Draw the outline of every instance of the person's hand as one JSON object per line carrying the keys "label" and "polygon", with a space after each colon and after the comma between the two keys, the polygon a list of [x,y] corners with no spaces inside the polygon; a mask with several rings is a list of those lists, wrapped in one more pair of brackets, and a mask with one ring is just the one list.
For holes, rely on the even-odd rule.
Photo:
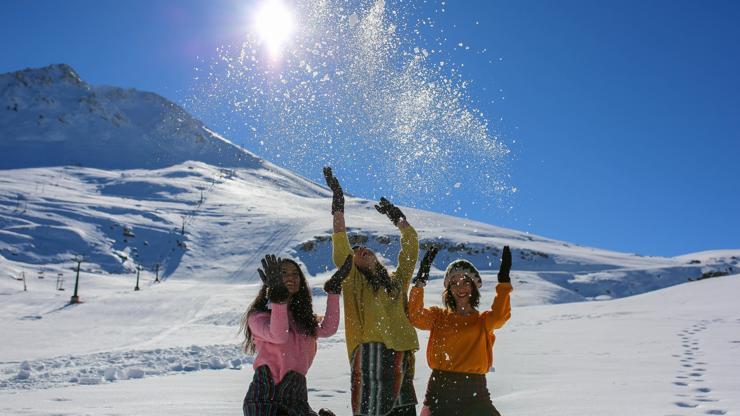
{"label": "person's hand", "polygon": [[403,218],[405,221],[405,216],[399,208],[382,196],[378,204],[374,206],[377,211],[382,214],[386,215],[391,220],[394,225],[398,225],[399,221]]}
{"label": "person's hand", "polygon": [[509,246],[504,246],[503,250],[500,269],[498,275],[498,279],[499,283],[510,283],[511,281],[509,274],[512,266],[512,259],[511,252]]}
{"label": "person's hand", "polygon": [[289,293],[282,280],[281,258],[276,258],[274,255],[268,254],[261,260],[262,268],[258,268],[258,273],[262,281],[267,287],[267,296],[271,303],[285,303],[289,297]]}
{"label": "person's hand", "polygon": [[327,293],[332,294],[340,294],[342,289],[342,283],[348,276],[352,266],[352,255],[348,255],[345,261],[342,265],[332,276],[324,285],[324,289]]}
{"label": "person's hand", "polygon": [[429,276],[430,269],[434,259],[439,249],[435,246],[433,246],[428,249],[423,258],[416,276],[414,277],[412,281],[417,287],[421,287],[425,286],[428,280]]}
{"label": "person's hand", "polygon": [[332,215],[338,212],[344,212],[344,196],[343,191],[341,187],[337,178],[333,175],[331,167],[323,167],[323,172],[327,185],[333,192],[332,209],[331,211]]}

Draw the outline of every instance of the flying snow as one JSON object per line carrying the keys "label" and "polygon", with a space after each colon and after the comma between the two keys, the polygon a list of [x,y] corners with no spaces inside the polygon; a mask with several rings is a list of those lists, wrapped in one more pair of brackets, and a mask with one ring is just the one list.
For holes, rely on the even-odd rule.
{"label": "flying snow", "polygon": [[248,34],[241,45],[220,48],[216,59],[197,68],[198,85],[189,103],[192,111],[206,119],[218,119],[228,131],[243,132],[248,137],[233,137],[252,145],[254,150],[267,159],[318,180],[323,164],[339,166],[343,182],[350,189],[359,184],[371,187],[374,194],[396,197],[397,202],[424,208],[448,199],[462,188],[485,204],[503,201],[511,192],[506,162],[510,151],[468,93],[469,80],[464,79],[459,66],[437,45],[424,45],[424,31],[433,26],[431,17],[413,18],[416,6],[408,2],[360,1],[353,4],[337,0],[299,0],[291,4],[291,14],[301,29],[293,34],[290,42],[280,41],[280,57],[277,63],[271,45],[254,33]]}

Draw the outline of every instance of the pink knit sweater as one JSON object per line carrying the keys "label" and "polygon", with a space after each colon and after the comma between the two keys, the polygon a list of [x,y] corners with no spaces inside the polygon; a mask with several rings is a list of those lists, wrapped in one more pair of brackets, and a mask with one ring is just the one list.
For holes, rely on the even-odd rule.
{"label": "pink knit sweater", "polygon": [[328,294],[326,314],[324,318],[317,328],[317,337],[309,336],[296,332],[294,320],[289,316],[287,304],[271,304],[271,312],[259,312],[252,314],[249,318],[248,325],[253,335],[257,355],[253,365],[255,369],[263,365],[268,365],[275,383],[278,384],[289,371],[295,371],[305,376],[316,354],[317,344],[317,338],[329,337],[336,333],[339,322],[339,294]]}

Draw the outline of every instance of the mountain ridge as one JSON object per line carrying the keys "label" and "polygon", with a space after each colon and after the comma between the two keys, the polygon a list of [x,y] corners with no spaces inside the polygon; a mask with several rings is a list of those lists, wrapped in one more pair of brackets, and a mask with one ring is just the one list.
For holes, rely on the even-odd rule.
{"label": "mountain ridge", "polygon": [[216,166],[250,168],[258,168],[261,159],[252,153],[235,145],[211,130],[176,104],[154,93],[108,86],[92,86],[83,81],[71,66],[64,64],[55,64],[43,68],[23,70],[0,75],[0,149],[6,157],[0,160],[0,169],[31,167],[75,165],[107,169],[160,168],[184,162],[197,156],[199,160]]}
{"label": "mountain ridge", "polygon": [[[0,184],[0,266],[13,276],[23,270],[44,269],[50,272],[68,266],[74,254],[85,254],[87,272],[100,275],[129,275],[141,268],[168,278],[242,282],[255,282],[260,256],[270,252],[296,257],[311,275],[321,276],[331,270],[331,243],[330,193],[326,188],[285,169],[276,166],[229,142],[179,107],[156,94],[118,88],[89,86],[66,64],[0,75],[0,169],[4,169]],[[442,248],[432,270],[432,279],[439,279],[447,261],[463,257],[475,262],[485,278],[495,280],[502,245],[510,245],[515,253],[515,283],[524,289],[519,298],[531,303],[556,303],[627,296],[709,276],[730,273],[740,265],[740,250],[689,254],[677,257],[647,257],[586,247],[456,217],[409,208],[403,208],[420,235],[422,249],[434,243]],[[347,222],[353,239],[374,249],[389,266],[395,264],[399,241],[397,230],[373,209],[373,201],[347,196]]]}

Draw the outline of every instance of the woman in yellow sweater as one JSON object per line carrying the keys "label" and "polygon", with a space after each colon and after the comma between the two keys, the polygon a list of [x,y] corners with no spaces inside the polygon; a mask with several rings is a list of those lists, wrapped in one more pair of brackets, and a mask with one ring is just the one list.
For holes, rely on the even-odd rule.
{"label": "woman in yellow sweater", "polygon": [[485,376],[493,364],[493,345],[495,341],[494,330],[502,327],[511,316],[510,295],[512,288],[510,281],[511,255],[510,248],[504,247],[495,298],[490,310],[479,313],[477,309],[480,297],[479,289],[482,285],[480,274],[473,264],[465,260],[457,260],[449,264],[445,273],[443,300],[445,308],[434,307],[424,308],[424,287],[429,275],[429,270],[437,251],[434,247],[425,254],[411,292],[408,309],[409,319],[416,328],[431,331],[427,351],[427,360],[432,372],[427,389],[421,416],[501,416],[491,401]]}
{"label": "woman in yellow sweater", "polygon": [[328,166],[324,171],[327,183],[333,192],[332,212],[333,216],[333,261],[341,265],[349,254],[353,256],[353,263],[348,276],[342,284],[346,341],[351,369],[351,394],[353,415],[372,416],[415,416],[417,401],[413,385],[414,371],[414,352],[419,349],[417,335],[406,314],[407,294],[418,256],[418,240],[416,232],[407,221],[401,210],[384,198],[375,207],[382,214],[386,215],[399,228],[401,235],[398,269],[391,275],[368,247],[350,247],[344,219],[344,192]]}

